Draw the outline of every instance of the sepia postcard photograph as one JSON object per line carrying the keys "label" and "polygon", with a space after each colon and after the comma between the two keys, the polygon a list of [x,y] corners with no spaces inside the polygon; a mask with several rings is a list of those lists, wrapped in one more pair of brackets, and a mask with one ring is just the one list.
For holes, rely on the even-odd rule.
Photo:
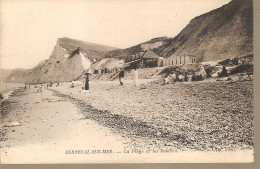
{"label": "sepia postcard photograph", "polygon": [[254,101],[253,0],[0,0],[0,164],[73,164],[96,163],[254,163]]}

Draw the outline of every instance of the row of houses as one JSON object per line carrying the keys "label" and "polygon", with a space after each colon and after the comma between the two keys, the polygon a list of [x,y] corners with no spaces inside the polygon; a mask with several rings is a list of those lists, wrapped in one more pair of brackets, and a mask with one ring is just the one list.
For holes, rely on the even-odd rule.
{"label": "row of houses", "polygon": [[196,63],[196,56],[192,55],[176,56],[178,55],[173,54],[170,56],[166,58],[165,57],[161,57],[155,53],[151,50],[148,50],[144,52],[140,52],[134,55],[127,57],[127,61],[129,61],[125,64],[129,63],[138,67],[144,68],[149,67],[161,67],[166,66],[179,65]]}
{"label": "row of houses", "polygon": [[91,72],[95,74],[111,73],[115,73],[119,71],[121,68],[126,67],[148,68],[151,67],[159,67],[177,65],[187,64],[196,63],[196,56],[192,55],[178,56],[174,54],[166,58],[165,57],[161,57],[157,54],[151,50],[149,50],[145,51],[139,52],[134,55],[132,55],[128,56],[124,61],[124,59],[110,58],[106,58],[96,62],[91,66]]}
{"label": "row of houses", "polygon": [[196,57],[197,56],[191,55],[178,56],[174,54],[171,55],[171,56],[167,58],[163,58],[163,66],[179,65],[188,64],[196,63],[197,62]]}

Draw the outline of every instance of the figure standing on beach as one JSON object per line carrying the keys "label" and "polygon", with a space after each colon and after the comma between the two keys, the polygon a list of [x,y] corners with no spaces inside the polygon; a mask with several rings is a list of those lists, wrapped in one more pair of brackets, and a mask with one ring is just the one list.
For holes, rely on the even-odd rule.
{"label": "figure standing on beach", "polygon": [[86,77],[85,80],[86,78],[85,85],[85,90],[89,90],[89,74],[88,73],[84,74],[86,75]]}
{"label": "figure standing on beach", "polygon": [[138,72],[136,66],[134,69],[134,85],[137,86],[139,85],[138,78]]}
{"label": "figure standing on beach", "polygon": [[120,85],[123,85],[124,75],[124,70],[122,68],[119,74],[119,79]]}

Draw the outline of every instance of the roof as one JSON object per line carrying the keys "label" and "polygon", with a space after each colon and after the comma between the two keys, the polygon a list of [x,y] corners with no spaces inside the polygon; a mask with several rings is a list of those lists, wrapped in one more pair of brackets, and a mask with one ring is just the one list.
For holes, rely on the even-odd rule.
{"label": "roof", "polygon": [[154,59],[152,58],[157,59],[159,58],[159,55],[158,55],[151,50],[148,50],[144,53],[143,58],[149,58]]}
{"label": "roof", "polygon": [[189,54],[185,56],[193,57],[197,57],[195,55],[191,55]]}
{"label": "roof", "polygon": [[91,65],[91,68],[98,70],[99,69],[103,69],[107,62],[109,62],[109,58],[105,58],[103,59],[102,59],[96,62]]}
{"label": "roof", "polygon": [[174,58],[179,57],[175,54],[173,54],[168,57],[170,58]]}
{"label": "roof", "polygon": [[124,64],[124,60],[122,59],[123,60],[119,60],[115,58],[111,58],[111,61],[110,59],[108,63],[107,61],[107,65],[106,63],[105,68],[110,69],[122,67]]}
{"label": "roof", "polygon": [[[177,54],[173,54],[168,57],[170,58],[172,58],[181,57],[176,55]],[[189,55],[184,55],[186,57],[186,56],[189,57],[195,57],[197,56],[193,55],[187,54]],[[183,56],[183,55],[181,56],[182,58]]]}
{"label": "roof", "polygon": [[105,58],[103,59],[102,59],[96,62],[91,65],[91,68],[97,70],[106,69],[104,68],[111,69],[116,68],[123,67],[124,63],[124,62],[123,58],[122,60],[120,60],[116,58]]}

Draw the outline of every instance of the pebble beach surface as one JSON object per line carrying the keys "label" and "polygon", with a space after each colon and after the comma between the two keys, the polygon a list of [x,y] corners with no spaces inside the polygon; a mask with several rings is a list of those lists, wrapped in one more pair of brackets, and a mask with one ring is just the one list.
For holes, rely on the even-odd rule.
{"label": "pebble beach surface", "polygon": [[[61,94],[67,95],[76,100],[81,100],[84,104],[89,106],[104,113],[97,117],[92,118],[107,126],[116,128],[123,132],[128,136],[142,137],[149,140],[153,140],[158,147],[165,146],[170,146],[176,150],[186,150],[221,151],[230,150],[253,149],[253,85],[252,81],[237,81],[233,82],[219,81],[186,82],[163,85],[158,81],[151,81],[143,80],[138,88],[131,81],[127,81],[125,85],[121,86],[117,81],[91,82],[89,91],[84,91],[81,87],[71,88],[69,83],[62,86],[51,88]],[[144,146],[149,148],[149,144]]]}
{"label": "pebble beach surface", "polygon": [[[226,157],[231,157],[235,160],[252,161],[253,149],[253,81],[220,81],[184,82],[162,85],[162,81],[154,79],[139,80],[140,84],[137,88],[131,80],[126,80],[122,87],[118,81],[102,81],[90,82],[90,91],[82,90],[83,85],[70,88],[71,83],[65,83],[57,86],[46,88],[40,94],[34,86],[29,89],[20,88],[15,90],[7,99],[1,102],[1,157],[4,163],[35,163],[105,162],[115,162],[116,156],[100,154],[99,158],[95,156],[68,156],[65,152],[73,152],[77,149],[87,150],[95,154],[104,150],[115,155],[133,152],[133,156],[118,161],[122,162],[137,161],[144,162],[171,162],[175,161],[190,162],[206,162],[210,161],[215,153],[219,153],[220,159],[214,157],[215,161],[224,162],[232,159]],[[199,151],[200,160],[195,160],[191,154]],[[155,152],[155,158],[151,161],[151,156],[146,156],[148,152]],[[192,158],[187,159],[177,155],[184,154]],[[174,157],[164,157],[172,154]],[[141,158],[136,158],[137,153]],[[168,161],[164,159],[173,159]]]}

